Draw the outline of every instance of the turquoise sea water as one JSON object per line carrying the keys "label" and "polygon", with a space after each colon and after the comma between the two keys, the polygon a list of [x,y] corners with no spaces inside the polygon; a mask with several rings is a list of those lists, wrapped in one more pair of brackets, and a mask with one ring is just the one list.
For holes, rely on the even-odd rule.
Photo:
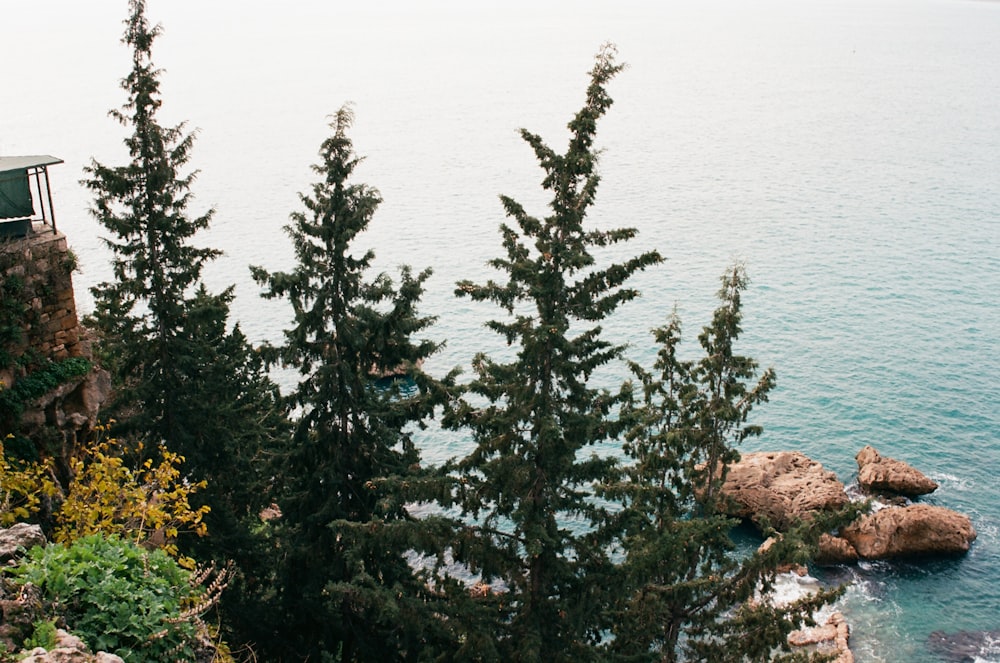
{"label": "turquoise sea water", "polygon": [[[292,252],[280,229],[314,177],[308,169],[326,132],[325,118],[349,99],[356,105],[355,146],[367,159],[359,174],[385,197],[367,239],[383,266],[435,267],[424,310],[440,317],[434,333],[448,344],[429,370],[466,366],[474,352],[504,349],[481,325],[494,312],[451,297],[455,280],[490,276],[484,262],[499,252],[500,192],[543,214],[538,169],[515,129],[525,126],[562,148],[566,122],[580,105],[592,56],[603,41],[613,40],[630,66],[610,87],[616,102],[600,129],[603,179],[594,223],[639,227],[639,240],[609,259],[656,246],[668,262],[637,279],[644,296],[605,326],[612,337],[631,343],[630,358],[650,362],[654,352],[647,332],[677,306],[692,342],[714,306],[719,275],[733,259],[745,260],[753,282],[747,295],[744,350],[777,370],[779,388],[758,414],[766,432],[747,449],[800,449],[851,483],[857,470],[852,456],[865,444],[912,463],[942,484],[927,501],[970,514],[980,536],[967,556],[952,560],[871,564],[824,573],[820,579],[853,583],[840,607],[851,623],[859,662],[955,661],[927,645],[930,634],[1000,630],[1000,304],[1000,3],[951,0],[625,2],[385,3],[364,10],[357,3],[151,0],[148,14],[165,25],[154,59],[163,68],[164,118],[201,129],[194,153],[196,205],[217,207],[217,219],[204,241],[227,252],[208,273],[214,287],[237,283],[234,315],[252,339],[276,339],[287,319],[280,306],[258,299],[246,265],[288,268]],[[110,277],[97,227],[87,214],[88,196],[77,183],[89,158],[122,163],[121,130],[105,114],[124,99],[116,85],[130,64],[119,39],[125,3],[4,3],[0,31],[0,155],[51,153],[67,161],[52,169],[58,225],[82,259],[76,282],[83,310],[90,306],[86,288]],[[426,459],[435,462],[462,452],[468,441],[433,429],[421,438]],[[975,634],[966,655],[1000,662],[1000,649]]]}

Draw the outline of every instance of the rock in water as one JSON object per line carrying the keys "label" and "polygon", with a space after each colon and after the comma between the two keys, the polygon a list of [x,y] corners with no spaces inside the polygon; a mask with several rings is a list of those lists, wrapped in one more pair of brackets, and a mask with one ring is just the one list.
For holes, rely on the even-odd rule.
{"label": "rock in water", "polygon": [[824,625],[800,630],[790,633],[787,639],[789,644],[793,647],[802,647],[820,645],[822,653],[834,656],[834,663],[853,663],[855,659],[849,645],[849,626],[841,613],[833,613]]}
{"label": "rock in water", "polygon": [[906,462],[881,456],[871,445],[864,447],[855,457],[859,467],[858,482],[863,489],[870,492],[888,492],[911,497],[932,493],[939,485]]}
{"label": "rock in water", "polygon": [[861,517],[841,530],[841,534],[855,549],[863,559],[880,559],[909,556],[962,554],[966,552],[977,535],[968,517],[945,508],[923,504],[912,504],[905,507],[889,507]]}
{"label": "rock in water", "polygon": [[954,633],[946,633],[942,631],[932,632],[928,638],[928,646],[929,650],[947,662],[960,663],[970,663],[974,661],[991,660],[1000,653],[1000,630],[993,631],[961,631]]}
{"label": "rock in water", "polygon": [[721,492],[732,500],[734,506],[729,515],[748,518],[758,523],[765,519],[780,531],[800,519],[807,519],[820,512],[839,509],[849,502],[843,485],[832,472],[825,470],[821,464],[798,452],[755,452],[743,455],[739,461],[730,466]]}
{"label": "rock in water", "polygon": [[859,561],[859,555],[851,543],[842,537],[825,533],[820,536],[818,543],[818,551],[813,561],[820,565],[831,565],[853,563]]}

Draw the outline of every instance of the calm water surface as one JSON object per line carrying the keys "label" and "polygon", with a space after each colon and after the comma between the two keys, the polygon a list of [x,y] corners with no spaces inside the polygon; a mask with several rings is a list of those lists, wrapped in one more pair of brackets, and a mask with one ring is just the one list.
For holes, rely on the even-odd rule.
{"label": "calm water surface", "polygon": [[[260,301],[246,266],[291,267],[292,251],[280,229],[315,176],[310,172],[330,114],[346,101],[355,102],[355,146],[366,158],[359,179],[380,188],[385,200],[366,238],[386,270],[403,263],[436,268],[424,309],[441,317],[433,332],[448,345],[429,369],[465,366],[476,351],[503,351],[481,323],[494,312],[451,297],[455,280],[490,276],[484,262],[499,252],[500,192],[513,195],[541,215],[540,171],[515,130],[524,125],[563,149],[566,123],[581,104],[591,59],[601,42],[613,40],[630,66],[609,88],[617,102],[600,128],[603,179],[594,223],[637,226],[639,241],[607,257],[618,258],[656,246],[669,261],[638,279],[644,296],[606,326],[612,336],[631,343],[630,357],[649,362],[654,354],[647,332],[677,305],[692,341],[712,311],[719,275],[733,259],[744,259],[754,282],[746,298],[745,351],[777,369],[780,388],[759,414],[766,431],[751,449],[800,449],[851,482],[857,470],[852,457],[865,443],[919,466],[942,485],[928,501],[971,514],[980,537],[962,559],[926,563],[870,564],[825,575],[854,582],[840,607],[852,622],[858,661],[944,661],[926,645],[929,633],[1000,630],[1000,481],[1000,358],[1000,65],[1000,3],[947,0],[703,2],[537,3],[381,3],[366,10],[360,3],[150,0],[149,15],[165,26],[154,59],[163,69],[164,117],[200,130],[192,165],[200,170],[194,212],[216,207],[214,227],[201,241],[227,251],[208,273],[212,286],[238,285],[234,316],[253,340],[278,339],[289,318],[281,305]],[[58,222],[83,262],[76,282],[83,310],[90,306],[86,289],[111,275],[79,180],[88,159],[123,163],[122,130],[105,114],[124,100],[117,83],[130,66],[120,39],[125,2],[52,2],[3,4],[0,25],[0,155],[53,153],[67,162],[52,169]],[[433,430],[421,438],[426,457],[435,462],[462,452],[468,440]],[[984,640],[973,652],[981,661],[1000,661],[1000,651]]]}

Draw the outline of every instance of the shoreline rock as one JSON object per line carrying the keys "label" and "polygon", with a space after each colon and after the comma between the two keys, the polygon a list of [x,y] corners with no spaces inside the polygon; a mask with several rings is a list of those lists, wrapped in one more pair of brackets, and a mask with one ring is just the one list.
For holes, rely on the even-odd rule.
{"label": "shoreline rock", "polygon": [[904,461],[881,456],[876,449],[869,445],[863,448],[855,457],[859,467],[858,482],[862,489],[870,493],[886,492],[909,497],[914,497],[932,493],[939,487],[937,483]]}
{"label": "shoreline rock", "polygon": [[[850,500],[844,485],[834,474],[800,452],[750,452],[729,466],[720,493],[729,500],[728,515],[748,519],[760,527],[764,522],[783,532],[797,521],[808,520],[819,513],[836,511],[847,505]],[[853,563],[861,559],[870,560],[939,555],[960,555],[968,551],[977,534],[968,517],[944,507],[912,503],[903,496],[890,499],[891,505],[860,516],[838,532],[825,534],[820,539],[818,552],[812,561],[822,565]],[[856,456],[860,468],[859,481],[866,490],[890,490],[898,495],[915,496],[933,491],[939,486],[919,471],[904,462],[882,456],[872,446],[865,446]]]}
{"label": "shoreline rock", "polygon": [[977,536],[970,519],[964,515],[942,507],[923,504],[913,504],[903,507],[888,507],[862,516],[841,530],[841,535],[864,559],[883,559],[901,557],[933,555],[956,555],[966,553]]}
{"label": "shoreline rock", "polygon": [[807,519],[820,512],[839,509],[850,501],[845,488],[833,472],[825,470],[822,465],[799,452],[757,452],[745,454],[738,462],[729,466],[721,492],[731,499],[733,506],[728,515],[749,519],[758,524],[765,520],[778,530],[784,530],[798,519]]}
{"label": "shoreline rock", "polygon": [[822,652],[836,654],[835,663],[854,663],[854,656],[849,646],[850,627],[841,613],[836,612],[829,617],[824,625],[794,631],[788,635],[787,640],[792,647],[815,647]]}

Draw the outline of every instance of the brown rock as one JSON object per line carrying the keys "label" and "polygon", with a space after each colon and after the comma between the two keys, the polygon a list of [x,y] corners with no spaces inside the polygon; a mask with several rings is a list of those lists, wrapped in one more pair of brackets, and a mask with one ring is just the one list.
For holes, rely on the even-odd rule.
{"label": "brown rock", "polygon": [[834,625],[826,624],[825,625],[797,630],[789,634],[787,640],[790,645],[796,647],[800,647],[819,644],[825,642],[835,642],[837,635],[837,630]]}
{"label": "brown rock", "polygon": [[851,563],[856,562],[859,558],[857,550],[853,547],[849,541],[844,538],[824,533],[820,536],[817,555],[814,560],[817,564],[824,565],[829,565]]}
{"label": "brown rock", "polygon": [[792,647],[819,646],[824,653],[832,649],[835,656],[834,663],[854,663],[854,657],[849,647],[849,626],[841,613],[833,613],[824,625],[816,627],[803,629],[790,633],[786,639]]}
{"label": "brown rock", "polygon": [[917,496],[931,493],[938,488],[938,484],[913,467],[903,461],[881,456],[872,446],[866,446],[856,456],[859,468],[858,482],[865,491],[879,492],[884,491],[909,496]]}
{"label": "brown rock", "polygon": [[843,485],[832,472],[826,471],[822,465],[797,452],[756,452],[743,455],[740,461],[730,466],[721,492],[734,502],[729,515],[749,518],[758,523],[765,519],[778,529],[785,529],[798,519],[807,519],[818,512],[837,509],[847,504],[848,500]]}
{"label": "brown rock", "polygon": [[961,554],[966,552],[977,535],[968,517],[945,508],[923,504],[912,504],[905,507],[889,507],[864,516],[842,529],[841,534],[856,550],[863,559],[878,559],[911,556]]}
{"label": "brown rock", "polygon": [[[800,564],[792,562],[788,562],[780,564],[775,567],[775,572],[779,574],[792,573],[800,577],[804,577],[808,575],[808,568]],[[758,548],[759,553],[766,553],[776,542],[776,538],[773,536],[765,540]]]}

